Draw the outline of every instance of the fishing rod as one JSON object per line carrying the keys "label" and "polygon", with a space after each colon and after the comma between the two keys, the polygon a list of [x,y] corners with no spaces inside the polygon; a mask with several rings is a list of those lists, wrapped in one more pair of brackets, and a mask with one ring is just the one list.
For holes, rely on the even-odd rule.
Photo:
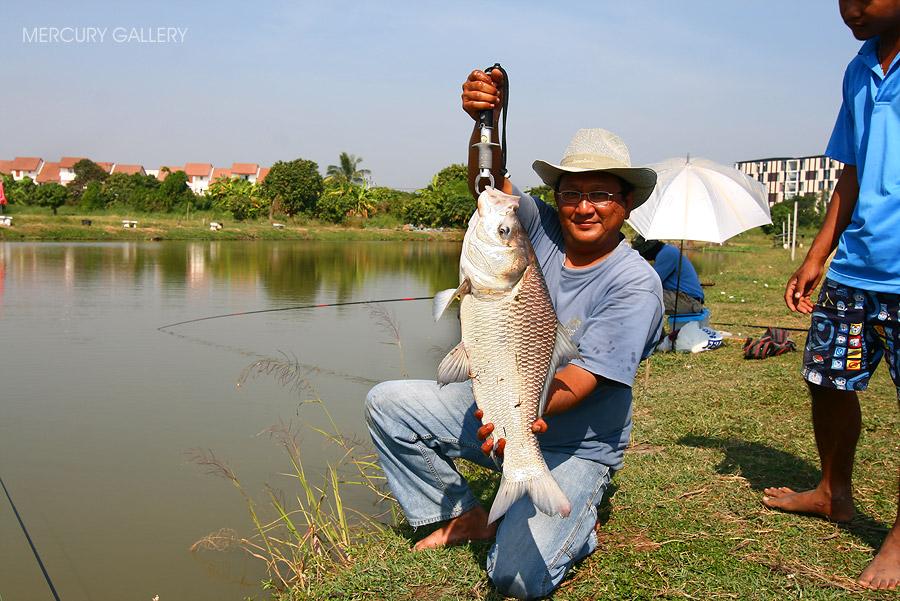
{"label": "fishing rod", "polygon": [[228,317],[295,310],[356,305],[367,304],[379,304],[408,301],[429,300],[433,300],[433,297],[417,297],[386,299],[316,304],[248,311],[217,315],[198,318],[165,325],[157,328],[160,331],[177,326],[203,321]]}
{"label": "fishing rod", "polygon": [[0,485],[3,489],[25,536],[38,563],[46,581],[56,601],[61,601],[37,550],[29,534],[11,497],[7,488],[3,482],[2,477],[0,477]]}

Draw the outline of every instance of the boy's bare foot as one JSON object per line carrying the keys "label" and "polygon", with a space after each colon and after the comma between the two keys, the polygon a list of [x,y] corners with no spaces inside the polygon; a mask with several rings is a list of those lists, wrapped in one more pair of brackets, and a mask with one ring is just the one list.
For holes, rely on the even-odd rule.
{"label": "boy's bare foot", "polygon": [[482,506],[478,505],[471,510],[449,521],[426,537],[415,544],[414,549],[419,550],[444,546],[463,541],[491,538],[496,535],[498,523],[487,525],[488,513]]}
{"label": "boy's bare foot", "polygon": [[865,569],[856,582],[863,587],[875,590],[890,590],[896,588],[900,582],[900,534],[895,534],[896,527],[888,535],[879,552],[873,560]]}
{"label": "boy's bare foot", "polygon": [[843,522],[850,521],[856,513],[852,498],[833,498],[828,494],[818,488],[808,491],[798,493],[787,487],[778,487],[764,489],[763,503],[768,507],[790,512],[815,514],[836,522]]}

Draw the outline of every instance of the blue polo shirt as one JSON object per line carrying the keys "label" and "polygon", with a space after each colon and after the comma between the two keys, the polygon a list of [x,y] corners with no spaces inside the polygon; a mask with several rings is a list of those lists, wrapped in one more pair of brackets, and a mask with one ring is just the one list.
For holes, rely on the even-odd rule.
{"label": "blue polo shirt", "polygon": [[865,42],[858,54],[846,69],[843,82],[843,101],[834,130],[826,150],[827,156],[844,163],[857,166],[860,190],[859,197],[848,226],[841,236],[828,273],[829,278],[846,285],[874,291],[900,293],[900,74],[900,56],[896,57],[885,75],[877,57],[878,37]]}

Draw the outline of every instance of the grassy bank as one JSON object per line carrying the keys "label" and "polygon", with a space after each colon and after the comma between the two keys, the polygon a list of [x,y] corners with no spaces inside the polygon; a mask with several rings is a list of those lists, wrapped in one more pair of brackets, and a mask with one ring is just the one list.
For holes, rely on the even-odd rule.
{"label": "grassy bank", "polygon": [[[771,485],[814,486],[820,474],[809,415],[808,395],[799,375],[800,351],[756,361],[743,359],[742,341],[733,339],[718,349],[698,354],[656,354],[640,369],[635,385],[635,424],[623,471],[617,474],[602,510],[598,551],[579,564],[552,598],[559,600],[630,599],[896,599],[896,592],[877,593],[858,588],[854,579],[874,556],[896,514],[898,445],[897,397],[884,365],[863,397],[864,427],[857,455],[855,482],[859,515],[848,525],[836,525],[823,520],[769,510],[761,504],[762,489]],[[483,572],[489,543],[468,544],[418,553],[409,551],[411,543],[428,534],[428,527],[414,531],[402,524],[353,547],[345,563],[326,579],[318,578],[306,593],[295,593],[295,598],[389,599],[500,599]],[[789,250],[776,249],[762,236],[744,236],[723,251],[736,253],[734,262],[714,277],[714,285],[706,289],[714,324],[739,336],[759,336],[767,325],[804,329],[808,318],[787,313],[782,298],[784,282],[799,264],[804,251],[791,263]],[[494,474],[473,473],[473,483],[488,506],[499,480]],[[793,330],[790,335],[801,349],[806,335]]]}
{"label": "grassy bank", "polygon": [[[372,223],[360,222],[339,226],[312,221],[285,219],[279,228],[268,220],[238,222],[222,219],[214,215],[192,214],[189,218],[156,213],[143,215],[104,214],[100,215],[51,215],[47,213],[12,213],[12,226],[0,226],[0,241],[149,241],[182,240],[310,240],[336,239],[357,240],[427,240],[462,239],[462,232],[413,229],[396,223]],[[127,228],[122,225],[124,220],[137,221],[136,228]],[[222,223],[222,228],[214,230],[209,227],[212,222]]]}

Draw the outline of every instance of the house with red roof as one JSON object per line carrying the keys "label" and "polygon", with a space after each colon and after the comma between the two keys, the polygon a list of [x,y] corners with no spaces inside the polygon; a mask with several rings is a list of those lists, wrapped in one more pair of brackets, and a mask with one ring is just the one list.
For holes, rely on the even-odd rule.
{"label": "house with red roof", "polygon": [[110,173],[113,174],[123,174],[130,175],[135,174],[146,175],[146,171],[144,169],[142,165],[125,165],[115,163]]}
{"label": "house with red roof", "polygon": [[41,158],[33,157],[16,157],[10,166],[11,173],[17,182],[25,177],[29,177],[33,180],[37,177],[43,162]]}
{"label": "house with red roof", "polygon": [[212,171],[212,165],[199,163],[187,163],[184,168],[185,172],[188,177],[188,184],[194,193],[200,195],[204,194],[208,190]]}
{"label": "house with red roof", "polygon": [[60,162],[43,162],[40,171],[34,179],[35,183],[39,184],[52,183],[60,183]]}
{"label": "house with red roof", "polygon": [[257,177],[256,181],[257,183],[261,183],[269,172],[271,168],[260,168]]}
{"label": "house with red roof", "polygon": [[235,177],[255,183],[257,179],[259,168],[258,164],[233,163],[231,170],[232,177]]}
{"label": "house with red roof", "polygon": [[221,177],[229,179],[233,176],[230,168],[224,168],[217,167],[213,168],[210,180],[212,182],[214,182]]}

